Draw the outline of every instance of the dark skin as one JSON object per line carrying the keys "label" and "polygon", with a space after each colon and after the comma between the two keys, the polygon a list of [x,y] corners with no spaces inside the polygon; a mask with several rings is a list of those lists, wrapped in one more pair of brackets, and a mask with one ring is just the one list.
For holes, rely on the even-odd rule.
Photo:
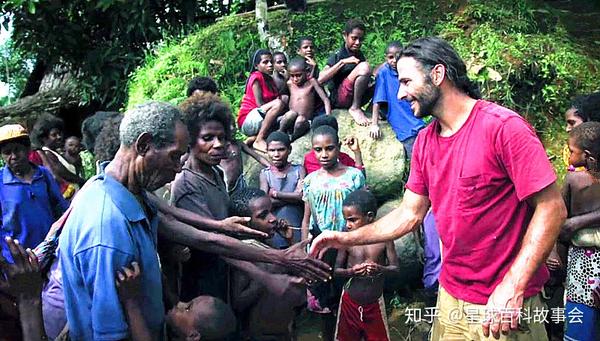
{"label": "dark skin", "polygon": [[73,136],[66,139],[65,141],[63,157],[70,163],[75,166],[79,174],[81,174],[82,166],[82,161],[78,153],[82,151],[81,141],[78,137]]}
{"label": "dark skin", "polygon": [[[300,42],[300,45],[297,51],[298,55],[304,57],[306,61],[309,66],[309,73],[311,77],[315,77],[315,71],[317,64],[314,57],[315,49],[313,41],[309,40],[304,40]],[[321,84],[323,83],[318,83]]]}
{"label": "dark skin", "polygon": [[227,185],[229,189],[233,188],[238,178],[243,172],[243,165],[242,152],[243,152],[252,157],[264,167],[268,167],[270,164],[263,156],[259,155],[256,151],[245,144],[237,141],[230,141],[226,149],[226,158],[220,161],[220,165],[226,175]]}
{"label": "dark skin", "polygon": [[0,152],[5,163],[13,174],[14,175],[21,180],[27,183],[31,183],[34,171],[28,159],[30,148],[24,144],[14,141],[16,142],[7,142],[3,144],[0,149]]}
{"label": "dark skin", "polygon": [[23,341],[37,341],[47,339],[44,328],[42,313],[41,293],[44,280],[41,275],[39,266],[36,256],[30,248],[25,249],[16,241],[7,236],[5,240],[15,264],[8,263],[0,252],[0,290],[16,298],[19,309],[19,316],[23,334]]}
{"label": "dark skin", "polygon": [[[45,166],[47,166],[53,175],[58,180],[64,180],[64,181],[77,184],[81,186],[85,183],[84,179],[72,173],[63,166],[58,159],[58,157],[52,153],[40,150],[38,153],[42,159]],[[54,150],[63,147],[63,143],[62,132],[56,128],[52,128],[47,137],[42,138],[43,145],[48,148]]]}
{"label": "dark skin", "polygon": [[[234,309],[242,316],[247,316],[248,332],[254,339],[261,340],[263,335],[280,335],[285,339],[289,338],[291,324],[295,315],[294,307],[301,305],[306,301],[305,281],[299,277],[291,276],[288,270],[279,266],[267,265],[259,265],[257,269],[253,269],[249,272],[262,273],[259,280],[253,280],[248,277],[248,268],[243,268],[244,273],[238,271],[234,272],[233,278],[234,298]],[[273,214],[271,203],[268,196],[251,199],[248,206],[251,212],[251,226],[256,229],[272,235],[278,230],[285,235],[287,231],[285,223],[279,222]]]}
{"label": "dark skin", "polygon": [[286,83],[288,79],[287,66],[287,60],[285,56],[286,55],[278,54],[273,57],[274,70],[272,75],[276,85],[280,93],[282,93],[286,87]]}
{"label": "dark skin", "polygon": [[313,78],[308,79],[308,70],[292,64],[288,69],[289,77],[289,81],[287,81],[287,88],[290,94],[289,101],[289,110],[283,117],[279,130],[285,132],[292,128],[292,141],[304,135],[309,130],[309,120],[313,117],[316,107],[318,96],[324,105],[326,114],[331,114],[331,104],[327,96],[322,88],[317,81]]}
{"label": "dark skin", "polygon": [[[270,188],[265,174],[261,173],[259,179],[260,185],[260,189],[266,192],[269,196],[274,207],[280,207],[287,204],[302,204],[302,181],[305,176],[305,172],[303,168],[300,172],[300,177],[298,183],[294,192],[280,192]],[[291,151],[291,146],[287,146],[283,143],[279,141],[271,141],[267,147],[267,152],[273,166],[272,170],[275,176],[279,178],[285,178],[290,169],[291,164],[288,162],[288,158]]]}
{"label": "dark skin", "polygon": [[[345,289],[353,300],[362,305],[366,305],[377,301],[383,293],[385,275],[398,274],[398,259],[393,242],[389,242],[360,246],[353,246],[349,248],[338,251],[334,273],[338,277],[351,277],[352,281]],[[349,231],[354,230],[374,221],[375,213],[371,211],[364,215],[359,208],[355,206],[343,206],[343,213],[346,220],[346,225]]]}

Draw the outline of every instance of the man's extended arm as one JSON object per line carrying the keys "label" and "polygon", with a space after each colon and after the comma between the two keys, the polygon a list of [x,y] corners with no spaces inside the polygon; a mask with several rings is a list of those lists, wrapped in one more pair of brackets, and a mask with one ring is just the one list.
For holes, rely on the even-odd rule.
{"label": "man's extended arm", "polygon": [[351,232],[334,232],[328,231],[324,232],[316,238],[312,245],[311,255],[322,255],[327,248],[337,248],[355,245],[361,245],[370,244],[388,241],[396,239],[412,231],[420,225],[429,207],[430,203],[428,198],[406,189],[403,199],[399,207],[380,219],[370,224]]}
{"label": "man's extended arm", "polygon": [[310,280],[324,280],[330,277],[328,273],[329,267],[324,263],[315,259],[309,258],[306,254],[302,254],[299,245],[306,245],[306,243],[299,243],[289,248],[284,251],[271,249],[266,250],[253,247],[245,244],[234,238],[219,234],[199,230],[178,221],[165,219],[163,214],[159,212],[160,223],[158,232],[162,236],[172,241],[203,251],[237,259],[251,261],[277,264],[286,267],[295,273]]}
{"label": "man's extended arm", "polygon": [[[545,261],[553,247],[561,227],[567,215],[565,205],[556,184],[552,184],[531,197],[528,202],[535,210],[526,232],[520,250],[509,270],[490,296],[488,300],[487,308],[491,311],[502,313],[502,310],[517,311],[522,308],[523,300],[526,288],[541,264]],[[517,328],[516,318],[512,323],[506,319],[494,318],[492,322],[488,320],[483,325],[486,337],[491,332],[494,336],[499,335],[500,331],[505,332]]]}

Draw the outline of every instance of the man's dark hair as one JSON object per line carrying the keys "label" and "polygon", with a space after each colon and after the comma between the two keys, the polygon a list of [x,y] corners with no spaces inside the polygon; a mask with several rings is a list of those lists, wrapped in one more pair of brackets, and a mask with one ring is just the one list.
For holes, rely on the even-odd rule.
{"label": "man's dark hair", "polygon": [[301,47],[303,42],[306,41],[310,41],[314,43],[314,39],[310,36],[302,36],[298,38],[296,42],[297,48],[299,48]]}
{"label": "man's dark hair", "polygon": [[[84,146],[88,151],[93,152],[94,148],[95,142],[104,125],[105,121],[112,119],[116,116],[122,116],[122,114],[118,112],[112,112],[98,111],[93,114],[85,119],[82,123],[81,129],[82,137],[82,142]],[[117,129],[118,132],[118,126]]]}
{"label": "man's dark hair", "polygon": [[284,133],[280,131],[275,131],[268,135],[266,142],[268,146],[270,143],[275,141],[280,142],[290,149],[291,145],[291,142],[288,134]]}
{"label": "man's dark hair", "polygon": [[266,196],[265,192],[257,188],[247,187],[234,192],[230,199],[229,212],[231,216],[235,216],[250,217],[252,213],[249,207],[250,202],[255,199]]}
{"label": "man's dark hair", "polygon": [[196,77],[191,80],[188,84],[187,93],[187,97],[189,97],[197,90],[203,91],[210,92],[217,95],[219,91],[216,82],[212,78],[208,77]]}
{"label": "man's dark hair", "polygon": [[374,195],[370,192],[363,189],[359,189],[352,192],[344,199],[343,204],[344,207],[354,207],[358,209],[361,214],[365,215],[369,212],[373,212],[374,216],[377,214],[377,201]]}
{"label": "man's dark hair", "polygon": [[334,116],[330,115],[320,115],[313,119],[311,126],[311,128],[313,131],[322,126],[328,126],[332,128],[337,132],[339,129],[337,120]]}
{"label": "man's dark hair", "polygon": [[214,121],[222,123],[227,140],[231,140],[231,127],[232,117],[229,105],[222,100],[218,95],[208,92],[194,94],[185,101],[179,106],[183,113],[183,120],[187,127],[190,135],[190,144],[194,145],[202,126],[207,122]]}
{"label": "man's dark hair", "polygon": [[42,114],[38,119],[34,125],[30,136],[34,145],[37,147],[42,147],[43,143],[42,140],[48,137],[51,130],[55,128],[63,132],[64,130],[64,124],[63,120],[53,115],[49,114]]}
{"label": "man's dark hair", "polygon": [[308,66],[305,58],[293,58],[288,64],[287,68],[290,69],[294,67],[300,68],[301,69],[305,71],[307,70]]}
{"label": "man's dark hair", "polygon": [[388,53],[390,49],[395,48],[401,50],[402,48],[402,44],[398,41],[392,41],[388,43],[385,49],[385,53],[387,54]]}
{"label": "man's dark hair", "polygon": [[274,52],[272,55],[274,60],[275,58],[275,56],[280,55],[284,56],[284,57],[287,62],[287,57],[284,52],[278,51]]}
{"label": "man's dark hair", "polygon": [[329,136],[333,139],[335,144],[339,144],[339,139],[337,131],[330,126],[326,125],[322,125],[313,130],[311,141],[317,136]]}
{"label": "man's dark hair", "polygon": [[600,121],[600,92],[596,92],[591,94],[578,96],[571,102],[571,108],[575,109],[575,114],[581,118],[585,122],[593,121],[596,122]]}
{"label": "man's dark hair", "polygon": [[576,144],[580,149],[584,150],[588,150],[593,157],[600,161],[600,122],[585,122],[577,126],[572,129],[569,134],[571,138],[573,138]]}
{"label": "man's dark hair", "polygon": [[364,31],[362,32],[366,32],[366,28],[364,24],[361,20],[357,19],[349,19],[345,25],[344,29],[344,33],[349,34],[355,29],[358,29]]}
{"label": "man's dark hair", "polygon": [[455,50],[449,43],[442,39],[437,37],[424,37],[416,40],[403,48],[399,54],[398,58],[407,57],[412,57],[419,63],[425,72],[431,71],[435,65],[442,64],[445,68],[446,74],[446,78],[451,81],[454,85],[469,96],[475,99],[481,98],[479,87],[468,78],[466,67],[463,61]]}
{"label": "man's dark hair", "polygon": [[93,151],[96,160],[100,162],[111,161],[117,152],[120,146],[119,127],[124,115],[119,115],[111,118],[105,122],[100,132],[96,138]]}

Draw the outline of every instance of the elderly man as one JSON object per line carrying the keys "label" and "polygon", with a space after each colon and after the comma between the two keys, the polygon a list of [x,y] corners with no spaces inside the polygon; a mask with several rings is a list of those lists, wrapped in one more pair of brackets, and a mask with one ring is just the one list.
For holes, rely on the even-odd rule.
{"label": "elderly man", "polygon": [[488,338],[491,332],[495,338],[515,340],[547,340],[543,323],[527,322],[526,318],[517,322],[520,309],[542,310],[539,294],[549,273],[542,264],[550,252],[567,213],[555,183],[556,177],[541,143],[528,123],[516,113],[491,102],[480,100],[478,91],[467,77],[465,64],[449,44],[438,38],[422,38],[402,49],[397,64],[400,86],[398,97],[409,101],[416,117],[431,115],[437,119],[419,133],[414,149],[411,170],[404,197],[400,207],[373,224],[349,233],[325,232],[314,241],[312,253],[321,253],[327,248],[380,242],[397,238],[417,228],[431,203],[443,246],[443,261],[440,282],[439,311],[440,333],[433,339],[452,340],[478,340]]}

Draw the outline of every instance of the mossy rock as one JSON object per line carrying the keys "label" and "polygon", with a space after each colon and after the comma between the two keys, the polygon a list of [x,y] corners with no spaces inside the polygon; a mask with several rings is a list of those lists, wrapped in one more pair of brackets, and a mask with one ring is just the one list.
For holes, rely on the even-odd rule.
{"label": "mossy rock", "polygon": [[[395,137],[394,133],[388,124],[382,122],[381,129],[383,137],[378,140],[374,140],[369,137],[369,128],[358,126],[352,119],[346,110],[334,110],[333,114],[338,120],[340,139],[352,135],[358,138],[367,174],[367,185],[380,202],[399,197],[402,193],[403,181],[406,163],[404,149],[402,145]],[[311,148],[310,134],[307,134],[293,143],[289,160],[293,163],[302,164],[304,156]],[[262,166],[253,159],[246,158],[244,164],[244,175],[251,186],[258,186],[258,176]],[[353,152],[343,145],[342,151],[353,157]]]}

